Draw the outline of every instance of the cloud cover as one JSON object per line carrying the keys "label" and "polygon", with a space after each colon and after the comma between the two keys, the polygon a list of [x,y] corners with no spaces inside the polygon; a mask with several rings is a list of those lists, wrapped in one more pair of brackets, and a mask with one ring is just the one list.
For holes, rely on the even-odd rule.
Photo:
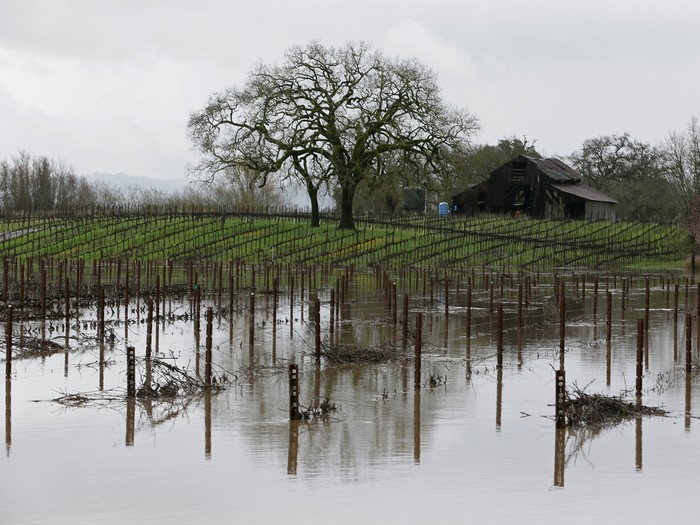
{"label": "cloud cover", "polygon": [[695,29],[700,18],[700,4],[692,0],[594,0],[584,1],[460,0],[288,1],[82,0],[3,0],[0,4],[0,159],[6,159],[23,149],[32,154],[60,158],[73,165],[78,173],[111,172],[158,178],[182,177],[193,154],[185,132],[188,115],[202,106],[210,93],[244,82],[246,72],[258,61],[273,62],[281,58],[286,47],[315,39],[338,46],[349,40],[366,40],[389,55],[417,58],[436,71],[446,100],[477,114],[483,126],[478,141],[491,142],[512,134],[537,139],[539,148],[550,154],[568,155],[588,137],[626,131],[638,139],[656,143],[672,129],[682,128],[690,116],[700,114],[700,33]]}

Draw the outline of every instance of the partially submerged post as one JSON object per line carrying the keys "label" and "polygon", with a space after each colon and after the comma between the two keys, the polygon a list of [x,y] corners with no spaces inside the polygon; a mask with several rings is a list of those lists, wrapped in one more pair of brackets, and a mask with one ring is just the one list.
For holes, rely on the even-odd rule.
{"label": "partially submerged post", "polygon": [[298,376],[298,365],[294,364],[289,364],[289,416],[291,421],[298,420],[299,418],[299,399]]}
{"label": "partially submerged post", "polygon": [[686,314],[686,374],[689,376],[692,372],[692,314]]}
{"label": "partially submerged post", "polygon": [[555,402],[555,422],[557,428],[562,428],[566,426],[565,409],[566,392],[565,369],[555,370],[556,383]]}
{"label": "partially submerged post", "polygon": [[206,346],[205,363],[205,387],[210,389],[212,380],[212,343],[213,321],[213,311],[212,307],[208,307],[206,313],[206,337],[205,342]]}
{"label": "partially submerged post", "polygon": [[641,398],[642,392],[643,363],[644,345],[644,334],[645,322],[643,318],[639,318],[637,324],[637,343],[636,366],[636,396]]}
{"label": "partially submerged post", "polygon": [[415,360],[414,383],[414,388],[419,390],[421,382],[421,365],[422,343],[422,313],[416,313],[416,329],[415,352]]}
{"label": "partially submerged post", "polygon": [[134,397],[136,394],[136,384],[135,361],[136,363],[135,354],[135,347],[129,346],[127,349],[127,397]]}
{"label": "partially submerged post", "polygon": [[499,303],[498,308],[497,331],[497,367],[502,369],[503,365],[503,307],[502,303]]}
{"label": "partially submerged post", "polygon": [[11,376],[12,364],[12,346],[13,312],[13,306],[9,304],[7,311],[6,336],[6,378],[9,378]]}

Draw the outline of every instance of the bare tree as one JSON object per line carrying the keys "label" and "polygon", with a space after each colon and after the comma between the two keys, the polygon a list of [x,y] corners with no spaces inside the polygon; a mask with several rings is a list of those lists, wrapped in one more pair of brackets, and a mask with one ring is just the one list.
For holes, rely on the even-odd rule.
{"label": "bare tree", "polygon": [[684,132],[670,132],[662,146],[664,163],[663,170],[664,175],[676,190],[682,215],[681,222],[687,229],[691,244],[691,270],[695,272],[695,255],[697,251],[698,233],[700,229],[700,187],[700,123],[694,115],[689,121]]}
{"label": "bare tree", "polygon": [[465,111],[444,104],[433,71],[414,60],[391,60],[364,43],[349,43],[342,47],[327,47],[313,41],[306,47],[290,47],[280,65],[256,65],[242,89],[232,88],[212,96],[204,109],[191,115],[188,126],[191,138],[201,157],[193,171],[210,176],[232,166],[243,166],[259,174],[259,184],[264,185],[268,174],[278,172],[302,180],[311,199],[312,224],[318,224],[317,192],[324,183],[336,184],[340,190],[340,228],[354,228],[353,202],[357,188],[368,179],[383,176],[385,158],[399,153],[405,161],[439,171],[442,160],[449,151],[467,141],[478,128],[477,118]]}

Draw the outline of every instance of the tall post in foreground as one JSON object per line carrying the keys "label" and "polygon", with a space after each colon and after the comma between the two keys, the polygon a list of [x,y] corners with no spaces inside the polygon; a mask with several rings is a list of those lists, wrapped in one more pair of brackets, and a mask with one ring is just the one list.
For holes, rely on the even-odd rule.
{"label": "tall post in foreground", "polygon": [[299,418],[299,399],[298,376],[298,365],[294,364],[289,364],[289,416],[291,421],[298,420]]}
{"label": "tall post in foreground", "polygon": [[206,346],[205,363],[205,385],[208,389],[211,387],[212,375],[212,343],[213,321],[213,311],[212,307],[208,307],[206,313],[206,338],[205,342]]}
{"label": "tall post in foreground", "polygon": [[637,321],[637,343],[636,366],[636,396],[639,397],[642,395],[642,386],[644,350],[645,324],[644,318],[639,318]]}
{"label": "tall post in foreground", "polygon": [[565,415],[566,386],[565,379],[565,370],[561,369],[556,371],[556,391],[555,416],[556,428],[563,428],[566,426]]}
{"label": "tall post in foreground", "polygon": [[9,378],[11,376],[12,364],[12,340],[13,318],[13,307],[10,305],[7,310],[6,338],[6,378]]}
{"label": "tall post in foreground", "polygon": [[421,365],[422,343],[422,313],[416,313],[416,329],[415,352],[415,361],[414,384],[414,389],[419,389],[421,382]]}
{"label": "tall post in foreground", "polygon": [[127,349],[127,397],[134,397],[136,393],[135,354],[135,347],[129,346]]}

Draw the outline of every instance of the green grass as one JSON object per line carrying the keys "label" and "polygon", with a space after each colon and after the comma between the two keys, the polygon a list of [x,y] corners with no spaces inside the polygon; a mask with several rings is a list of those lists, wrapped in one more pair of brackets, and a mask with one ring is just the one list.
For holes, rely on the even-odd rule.
{"label": "green grass", "polygon": [[687,235],[677,227],[646,223],[625,223],[515,219],[503,216],[462,217],[452,216],[444,218],[419,216],[392,218],[358,218],[356,231],[338,230],[333,220],[327,218],[319,228],[309,228],[307,217],[270,217],[187,213],[178,214],[49,218],[41,217],[0,221],[0,231],[25,233],[0,241],[0,248],[5,257],[23,260],[48,258],[85,261],[104,260],[180,261],[203,260],[222,262],[237,260],[247,263],[274,262],[290,264],[317,264],[366,266],[379,265],[389,268],[399,268],[403,266],[446,267],[488,266],[545,268],[558,266],[609,267],[678,267],[688,250]]}

